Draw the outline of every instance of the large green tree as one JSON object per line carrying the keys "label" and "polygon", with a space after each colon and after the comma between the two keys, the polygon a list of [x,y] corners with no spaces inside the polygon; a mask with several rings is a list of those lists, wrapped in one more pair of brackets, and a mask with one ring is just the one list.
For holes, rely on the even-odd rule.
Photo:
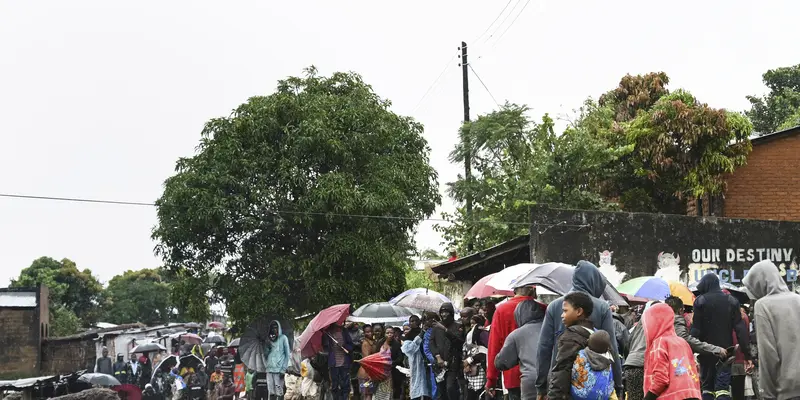
{"label": "large green tree", "polygon": [[[63,316],[67,310],[78,317],[84,326],[90,326],[97,322],[101,312],[100,308],[104,300],[103,293],[103,287],[89,269],[79,270],[74,262],[65,258],[59,261],[49,257],[42,257],[33,261],[31,265],[21,271],[19,277],[11,281],[11,287],[33,287],[44,284],[48,287],[50,294],[50,304],[52,308],[58,308]],[[64,326],[72,326],[71,323]]]}
{"label": "large green tree", "polygon": [[[436,225],[447,243],[464,254],[471,245],[476,249],[485,248],[529,232],[529,206],[541,203],[570,208],[615,208],[614,204],[601,197],[598,186],[606,179],[607,166],[631,150],[626,146],[617,146],[590,133],[589,120],[573,125],[562,136],[555,135],[553,121],[546,114],[540,123],[536,123],[527,117],[528,107],[507,103],[500,110],[481,116],[475,121],[462,126],[460,142],[451,155],[451,161],[462,163],[468,153],[472,155],[473,178],[469,180],[459,175],[458,180],[449,184],[449,195],[460,204],[454,213],[444,215],[448,223]],[[469,216],[463,204],[469,195],[473,201],[473,209]]]}
{"label": "large green tree", "polygon": [[796,65],[769,70],[762,75],[763,81],[769,92],[763,96],[747,96],[751,104],[751,109],[745,112],[752,122],[756,132],[762,135],[800,125],[800,64]]}
{"label": "large green tree", "polygon": [[244,321],[264,313],[297,315],[339,302],[360,303],[390,297],[403,289],[405,269],[414,246],[411,234],[418,221],[432,214],[440,200],[435,170],[429,164],[429,149],[418,122],[390,111],[390,102],[381,98],[356,73],[336,73],[326,78],[311,68],[304,77],[292,77],[279,81],[275,94],[253,97],[227,117],[212,119],[204,128],[197,155],[177,161],[176,174],[166,181],[163,195],[157,200],[158,222],[153,234],[167,269],[203,281],[216,273],[212,289],[225,301],[230,317]]}
{"label": "large green tree", "polygon": [[108,303],[105,309],[106,321],[118,324],[140,322],[150,326],[169,322],[176,311],[171,302],[171,288],[162,278],[157,269],[142,269],[135,271],[126,271],[121,275],[117,275],[109,281],[107,289]]}

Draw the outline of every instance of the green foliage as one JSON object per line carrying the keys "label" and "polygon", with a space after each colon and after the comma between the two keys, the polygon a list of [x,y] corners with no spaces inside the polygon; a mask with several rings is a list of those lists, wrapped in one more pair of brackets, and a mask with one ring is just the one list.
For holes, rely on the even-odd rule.
{"label": "green foliage", "polygon": [[800,64],[788,67],[783,67],[768,71],[762,75],[764,84],[769,88],[769,93],[762,97],[754,96],[747,97],[751,104],[751,109],[745,112],[753,123],[754,131],[762,135],[800,125],[800,84]]}
{"label": "green foliage", "polygon": [[[498,111],[479,117],[476,121],[464,125],[461,130],[461,141],[451,155],[451,161],[462,163],[468,151],[473,154],[473,179],[469,181],[460,176],[457,181],[449,184],[449,195],[462,205],[468,195],[473,197],[473,213],[468,216],[464,207],[459,207],[454,214],[443,214],[450,223],[435,226],[450,246],[457,247],[462,254],[472,244],[477,249],[486,248],[527,233],[529,229],[529,206],[542,203],[569,208],[612,209],[616,206],[598,195],[599,187],[607,178],[607,164],[615,162],[631,149],[627,146],[617,146],[596,131],[610,128],[604,120],[595,119],[591,111],[599,107],[589,101],[583,111],[591,116],[573,126],[560,136],[553,134],[554,123],[547,114],[539,124],[528,119],[526,106],[507,104]],[[610,108],[601,110],[609,116],[614,115]]]}
{"label": "green foliage", "polygon": [[106,311],[106,321],[118,324],[140,322],[150,326],[169,322],[174,310],[170,298],[170,286],[162,280],[158,270],[150,269],[144,269],[135,271],[126,271],[121,275],[117,275],[109,281],[107,291],[110,299]]}
{"label": "green foliage", "polygon": [[62,337],[72,335],[80,332],[82,327],[82,321],[73,311],[63,305],[59,304],[50,308],[50,318],[49,337]]}
{"label": "green foliage", "polygon": [[35,287],[42,284],[48,287],[50,294],[50,304],[53,309],[61,306],[70,311],[86,325],[96,323],[100,315],[100,306],[104,300],[102,286],[89,269],[79,270],[74,262],[66,258],[60,261],[47,257],[42,257],[33,261],[31,265],[21,271],[18,279],[11,281],[11,287]]}
{"label": "green foliage", "polygon": [[[215,273],[212,290],[224,300],[231,318],[242,321],[266,313],[293,316],[341,302],[358,303],[387,298],[403,289],[408,255],[414,248],[411,233],[419,220],[431,215],[440,200],[435,172],[428,162],[429,149],[419,122],[390,112],[390,102],[381,98],[356,73],[336,73],[329,77],[318,76],[312,67],[305,77],[291,77],[279,82],[275,94],[250,98],[228,117],[213,119],[206,124],[196,156],[178,160],[175,175],[166,181],[163,195],[157,200],[159,222],[152,235],[169,271],[203,282]],[[353,217],[345,214],[388,216],[396,218]]]}
{"label": "green foliage", "polygon": [[405,273],[405,289],[422,288],[430,289],[439,292],[441,292],[443,288],[443,284],[441,282],[435,281],[431,278],[428,272],[424,271],[417,271],[412,268],[408,268]]}

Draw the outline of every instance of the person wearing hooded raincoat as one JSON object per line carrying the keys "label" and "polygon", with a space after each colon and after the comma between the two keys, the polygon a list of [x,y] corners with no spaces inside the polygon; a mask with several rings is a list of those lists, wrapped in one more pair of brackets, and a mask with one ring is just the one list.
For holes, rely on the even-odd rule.
{"label": "person wearing hooded raincoat", "polygon": [[502,348],[493,362],[498,370],[503,371],[509,370],[515,366],[519,365],[521,374],[521,400],[535,400],[537,396],[536,383],[538,376],[538,363],[536,355],[541,329],[545,315],[542,305],[533,300],[526,300],[517,305],[514,315],[518,328],[509,334]]}
{"label": "person wearing hooded raincoat", "polygon": [[[611,336],[615,337],[614,321],[608,303],[599,299],[605,290],[606,279],[595,265],[587,261],[579,261],[574,271],[572,292],[578,291],[588,294],[592,297],[594,308],[590,318],[595,328],[608,332]],[[565,330],[561,318],[564,295],[549,304],[547,308],[539,339],[537,355],[538,363],[538,377],[536,383],[538,393],[548,393],[548,375],[557,355],[557,338]],[[613,339],[612,344],[612,354],[615,361],[612,365],[612,369],[618,398],[622,398],[623,392],[621,365],[617,343]]]}
{"label": "person wearing hooded raincoat", "polygon": [[428,377],[426,365],[426,357],[423,351],[423,346],[424,332],[420,331],[413,338],[409,335],[406,336],[401,348],[402,352],[407,358],[410,371],[410,382],[409,399],[432,398],[431,387]]}
{"label": "person wearing hooded raincoat", "polygon": [[698,399],[702,396],[699,387],[700,381],[694,360],[694,356],[688,342],[676,335],[674,327],[674,312],[670,306],[662,303],[654,305],[645,311],[642,319],[647,349],[645,356],[645,377],[643,391],[647,400],[673,400]]}
{"label": "person wearing hooded raincoat", "polygon": [[[743,351],[747,360],[750,360],[749,347],[749,333],[741,316],[739,303],[733,296],[723,293],[720,287],[719,277],[714,273],[703,275],[697,287],[699,295],[695,300],[693,308],[693,322],[690,330],[691,336],[695,337],[704,342],[727,349],[733,346],[732,332],[736,332],[740,347]],[[729,389],[731,382],[731,364],[718,363],[719,358],[713,355],[700,355],[698,359],[700,364],[703,395],[703,400],[727,400],[732,397]]]}
{"label": "person wearing hooded raincoat", "polygon": [[288,338],[284,335],[279,321],[272,321],[270,325],[269,339],[267,342],[265,351],[266,355],[266,364],[268,391],[270,400],[282,400],[285,393],[285,375],[288,368],[291,351]]}
{"label": "person wearing hooded raincoat", "polygon": [[769,259],[755,264],[744,278],[743,283],[752,296],[757,299],[754,309],[755,330],[758,334],[757,342],[759,366],[759,379],[758,386],[765,399],[785,400],[800,397],[800,354],[795,347],[798,341],[798,331],[797,327],[800,322],[800,295],[791,292],[780,275],[779,269]]}

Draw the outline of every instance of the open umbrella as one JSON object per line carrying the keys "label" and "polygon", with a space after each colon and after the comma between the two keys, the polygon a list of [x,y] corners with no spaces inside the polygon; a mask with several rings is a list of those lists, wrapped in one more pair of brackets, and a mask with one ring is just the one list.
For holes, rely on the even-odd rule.
{"label": "open umbrella", "polygon": [[94,385],[103,386],[117,386],[121,384],[117,379],[110,375],[99,373],[88,373],[81,375],[78,379],[79,381],[86,382]]}
{"label": "open umbrella", "polygon": [[346,321],[370,324],[380,323],[389,324],[399,322],[406,322],[410,316],[415,314],[414,310],[404,307],[395,305],[386,302],[382,303],[368,303],[361,306],[348,317]]}
{"label": "open umbrella", "polygon": [[191,333],[184,333],[179,335],[179,340],[185,341],[186,343],[199,345],[203,343],[203,338],[195,334]]}
{"label": "open umbrella", "polygon": [[651,276],[644,276],[642,277],[634,278],[626,281],[617,286],[617,290],[621,293],[637,297],[662,301],[670,296],[670,286],[668,282],[662,278]]}
{"label": "open umbrella", "polygon": [[695,295],[689,290],[687,286],[680,282],[672,281],[668,281],[669,286],[671,295],[680,298],[684,304],[690,306],[694,303]]}
{"label": "open umbrella", "polygon": [[155,376],[156,372],[160,371],[167,372],[171,370],[179,364],[179,360],[177,356],[169,355],[160,361],[153,370],[153,375],[150,377]]}
{"label": "open umbrella", "polygon": [[157,343],[148,343],[139,345],[132,350],[131,353],[146,353],[162,351],[166,351],[165,347]]}
{"label": "open umbrella", "polygon": [[216,335],[210,335],[205,338],[203,342],[206,343],[218,344],[222,345],[226,344],[226,340],[222,336]]}
{"label": "open umbrella", "polygon": [[451,300],[442,294],[432,290],[423,288],[418,288],[416,289],[411,289],[404,292],[389,301],[390,304],[415,309],[434,312],[438,312],[442,304],[447,303],[452,303]]}
{"label": "open umbrella", "polygon": [[[266,368],[265,349],[270,341],[269,335],[272,322],[278,321],[278,318],[267,316],[262,316],[248,326],[245,330],[244,334],[239,340],[238,354],[245,366],[258,372],[266,372]],[[285,321],[280,321],[281,333],[287,337],[290,347],[293,342],[293,326],[289,323]]]}
{"label": "open umbrella", "polygon": [[523,263],[507,267],[497,273],[493,274],[492,278],[485,283],[494,288],[502,290],[512,290],[520,277],[526,274],[539,265],[539,264]]}
{"label": "open umbrella", "polygon": [[312,319],[300,337],[299,345],[302,357],[311,357],[322,351],[322,339],[323,331],[333,324],[343,324],[349,315],[350,304],[339,304],[323,310]]}
{"label": "open umbrella", "polygon": [[380,351],[382,352],[375,353],[361,359],[358,362],[363,370],[364,370],[371,380],[376,381],[384,381],[391,375],[392,365],[391,353],[388,351]]}
{"label": "open umbrella", "polygon": [[215,329],[221,329],[225,328],[225,324],[221,322],[217,321],[213,321],[208,324],[208,328]]}
{"label": "open umbrella", "polygon": [[[126,400],[141,400],[142,396],[142,391],[137,385],[131,384],[123,384],[118,386],[113,387],[112,390],[116,392],[124,395]],[[119,397],[122,398],[122,396]]]}
{"label": "open umbrella", "polygon": [[236,338],[232,340],[228,345],[229,348],[236,348],[240,346],[240,338]]}
{"label": "open umbrella", "polygon": [[184,324],[184,327],[188,329],[198,329],[202,328],[202,325],[198,323],[190,322],[192,323],[188,323]]}
{"label": "open umbrella", "polygon": [[200,366],[204,365],[204,361],[194,354],[190,354],[180,357],[178,367],[180,369],[187,368],[191,368],[198,372]]}
{"label": "open umbrella", "polygon": [[469,300],[474,299],[481,299],[491,297],[504,297],[513,296],[513,290],[503,290],[497,289],[488,284],[488,281],[493,278],[496,274],[491,274],[482,278],[475,283],[465,295],[464,298]]}
{"label": "open umbrella", "polygon": [[[744,287],[739,287],[732,284],[728,282],[720,282],[720,289],[724,290],[728,290],[731,295],[735,298],[742,304],[746,304],[750,302],[750,298],[747,294]],[[699,281],[689,283],[688,289],[694,293],[694,294],[699,295],[697,288]],[[694,305],[693,304],[684,304],[687,305]]]}
{"label": "open umbrella", "polygon": [[[571,265],[560,263],[546,263],[544,264],[518,264],[526,267],[528,271],[522,275],[512,279],[513,283],[511,288],[530,285],[546,288],[556,293],[563,295],[567,294],[572,288],[572,278],[574,273],[575,267]],[[613,305],[629,305],[625,300],[613,286],[606,284],[601,298]],[[514,266],[506,269],[507,271],[518,266]],[[489,281],[490,285],[495,280],[493,279]]]}

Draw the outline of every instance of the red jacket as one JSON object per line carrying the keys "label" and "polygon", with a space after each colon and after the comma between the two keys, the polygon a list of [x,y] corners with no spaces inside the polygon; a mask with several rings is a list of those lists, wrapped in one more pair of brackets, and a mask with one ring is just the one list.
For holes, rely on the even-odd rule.
{"label": "red jacket", "polygon": [[674,330],[674,311],[667,305],[662,303],[651,306],[644,314],[642,318],[646,339],[644,393],[651,392],[655,394],[659,400],[682,400],[690,398],[702,399],[699,377],[691,348],[685,340],[677,336]]}
{"label": "red jacket", "polygon": [[[516,308],[519,303],[527,300],[533,300],[533,297],[513,297],[505,303],[498,305],[494,314],[490,330],[487,363],[487,387],[495,387],[499,377],[499,372],[495,366],[494,360],[501,349],[507,337],[517,326],[514,314]],[[503,372],[503,380],[506,388],[520,388],[521,374],[518,365],[513,368]]]}

